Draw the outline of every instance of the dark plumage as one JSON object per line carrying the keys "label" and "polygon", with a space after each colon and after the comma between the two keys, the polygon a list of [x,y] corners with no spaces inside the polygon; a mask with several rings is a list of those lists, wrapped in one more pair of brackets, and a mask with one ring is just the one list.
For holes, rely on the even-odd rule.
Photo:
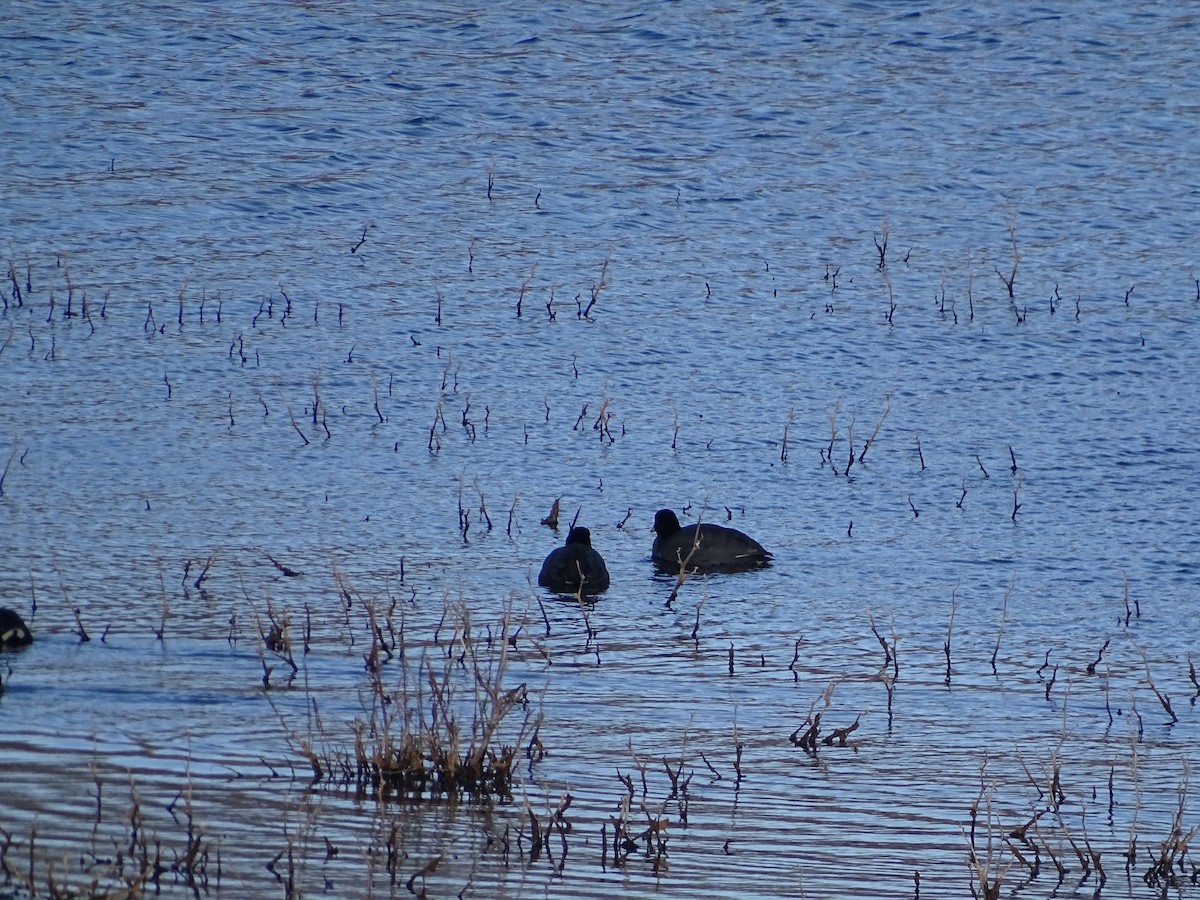
{"label": "dark plumage", "polygon": [[[659,567],[673,574],[679,573],[683,562],[687,561],[688,570],[697,572],[732,571],[761,567],[770,563],[772,555],[755,540],[738,530],[713,524],[703,523],[681,527],[678,518],[672,510],[663,509],[656,512],[654,524],[655,538],[652,550],[652,558]],[[700,540],[693,553],[698,528]]]}
{"label": "dark plumage", "polygon": [[582,584],[582,593],[591,594],[605,591],[611,582],[603,557],[591,547],[590,530],[584,527],[573,527],[569,532],[565,545],[552,551],[545,560],[538,578],[538,584],[561,593],[579,593]]}
{"label": "dark plumage", "polygon": [[32,634],[19,614],[11,609],[0,607],[0,649],[12,649],[25,646],[32,642]]}

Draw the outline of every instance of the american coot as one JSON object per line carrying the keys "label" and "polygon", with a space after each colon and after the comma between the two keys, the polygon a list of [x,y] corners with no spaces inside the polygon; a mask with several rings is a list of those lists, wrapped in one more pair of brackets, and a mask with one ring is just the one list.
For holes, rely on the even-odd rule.
{"label": "american coot", "polygon": [[590,530],[585,527],[572,527],[569,533],[565,545],[552,551],[545,560],[538,578],[538,584],[561,593],[578,593],[582,584],[582,593],[591,594],[605,591],[611,582],[603,557],[591,547]]}
{"label": "american coot", "polygon": [[25,646],[33,642],[32,634],[19,614],[9,608],[0,608],[0,649],[12,649]]}
{"label": "american coot", "polygon": [[738,530],[713,524],[704,523],[681,527],[677,516],[671,509],[661,509],[655,514],[654,529],[656,535],[652,550],[652,558],[659,567],[673,574],[679,573],[685,560],[689,571],[696,572],[733,571],[761,567],[771,563],[772,555],[755,540]]}

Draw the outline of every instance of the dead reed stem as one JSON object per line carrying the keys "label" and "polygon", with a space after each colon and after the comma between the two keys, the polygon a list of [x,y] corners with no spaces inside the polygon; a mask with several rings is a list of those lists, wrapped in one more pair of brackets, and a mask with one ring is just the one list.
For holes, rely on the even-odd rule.
{"label": "dead reed stem", "polygon": [[0,496],[4,496],[3,484],[9,472],[12,462],[16,458],[19,447],[15,443],[8,459],[5,464],[2,472],[0,472]]}
{"label": "dead reed stem", "polygon": [[[694,572],[688,568],[692,559],[699,548],[701,540],[701,530],[700,525],[707,507],[706,501],[697,520],[696,527],[693,534],[693,542],[686,558],[678,558],[680,568],[677,577],[677,581],[664,606],[671,607],[685,583]],[[732,671],[732,657],[730,667]]]}
{"label": "dead reed stem", "polygon": [[[786,464],[788,457],[788,434],[790,427],[795,419],[795,404],[789,409],[783,432],[780,453],[780,461]],[[2,477],[0,477],[0,485],[2,485]]]}
{"label": "dead reed stem", "polygon": [[1021,256],[1018,251],[1015,233],[1015,213],[1010,218],[1008,229],[1011,245],[1013,261],[1011,272],[1007,276],[996,267],[995,271],[1005,285],[1010,301],[1014,299],[1014,284]]}
{"label": "dead reed stem", "polygon": [[1015,575],[1010,580],[1010,584],[1004,596],[999,624],[997,633],[996,642],[991,659],[991,664],[993,675],[997,674],[996,662],[1006,624],[1007,610],[1008,601],[1015,584]]}
{"label": "dead reed stem", "polygon": [[875,442],[890,411],[890,393],[885,399],[885,408],[872,433],[865,443],[862,450],[859,454],[858,459],[859,463],[863,463],[866,455]]}
{"label": "dead reed stem", "polygon": [[1145,669],[1148,684],[1164,709],[1170,717],[1170,724],[1176,724],[1179,720],[1172,707],[1169,697],[1159,690],[1153,681],[1145,649],[1131,639],[1134,647],[1138,652],[1142,659]]}
{"label": "dead reed stem", "polygon": [[944,651],[946,660],[945,683],[948,686],[951,682],[951,646],[953,625],[957,606],[956,595],[960,584],[956,582],[956,584],[952,591],[946,639],[944,643]]}

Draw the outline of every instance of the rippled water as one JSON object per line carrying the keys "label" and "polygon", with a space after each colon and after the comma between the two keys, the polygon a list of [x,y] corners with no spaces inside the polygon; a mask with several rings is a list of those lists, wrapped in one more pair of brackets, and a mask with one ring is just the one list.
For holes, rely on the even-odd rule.
{"label": "rippled water", "polygon": [[[1153,896],[1164,888],[1144,881],[1163,840],[1198,824],[1187,771],[1198,734],[1192,661],[1198,574],[1196,370],[1200,88],[1194,15],[1154,4],[931,7],[797,4],[440,8],[394,14],[347,5],[203,4],[180,8],[22,3],[3,24],[0,166],[5,309],[0,317],[0,601],[30,618],[37,643],[0,659],[0,897],[88,879],[137,854],[130,813],[160,842],[161,886],[182,897],[189,827],[209,854],[201,894],[465,896],[965,896],[978,881],[971,846],[1005,896]],[[439,670],[472,647],[507,651],[504,687],[528,686],[503,735],[521,745],[511,801],[378,803],[328,779],[311,787],[306,745],[328,760],[354,748],[353,722],[371,717],[369,609],[402,625],[404,656],[383,664],[387,684],[421,692],[420,660]],[[776,554],[768,570],[688,580],[677,596],[649,562],[652,514],[661,506],[743,528]],[[578,515],[607,561],[614,586],[592,606],[537,594],[536,570],[563,535],[539,524],[559,497],[563,525]],[[624,803],[635,826],[666,818],[665,847],[643,841],[621,862],[608,846]],[[823,737],[858,722],[846,744],[801,748],[789,739],[818,710]],[[289,617],[298,673],[261,642],[272,616]],[[548,828],[566,793],[573,799],[540,854],[532,852],[530,816]],[[1193,893],[1186,855],[1170,893]]]}

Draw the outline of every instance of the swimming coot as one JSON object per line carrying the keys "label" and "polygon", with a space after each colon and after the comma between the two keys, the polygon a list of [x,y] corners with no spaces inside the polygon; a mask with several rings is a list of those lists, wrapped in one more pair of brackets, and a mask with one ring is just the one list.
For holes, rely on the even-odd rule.
{"label": "swimming coot", "polygon": [[688,571],[695,572],[734,571],[761,567],[771,563],[772,555],[755,540],[738,530],[718,525],[705,523],[681,527],[677,515],[670,509],[661,509],[655,514],[654,529],[656,536],[652,549],[652,558],[659,567],[673,574],[680,573],[682,564],[687,560]]}
{"label": "swimming coot", "polygon": [[12,649],[25,646],[32,642],[32,634],[19,614],[10,609],[0,607],[0,649]]}
{"label": "swimming coot", "polygon": [[572,527],[569,533],[565,545],[552,551],[545,560],[538,578],[538,584],[561,593],[579,593],[582,585],[582,593],[591,594],[605,591],[611,582],[603,557],[591,547],[590,530],[585,527]]}

